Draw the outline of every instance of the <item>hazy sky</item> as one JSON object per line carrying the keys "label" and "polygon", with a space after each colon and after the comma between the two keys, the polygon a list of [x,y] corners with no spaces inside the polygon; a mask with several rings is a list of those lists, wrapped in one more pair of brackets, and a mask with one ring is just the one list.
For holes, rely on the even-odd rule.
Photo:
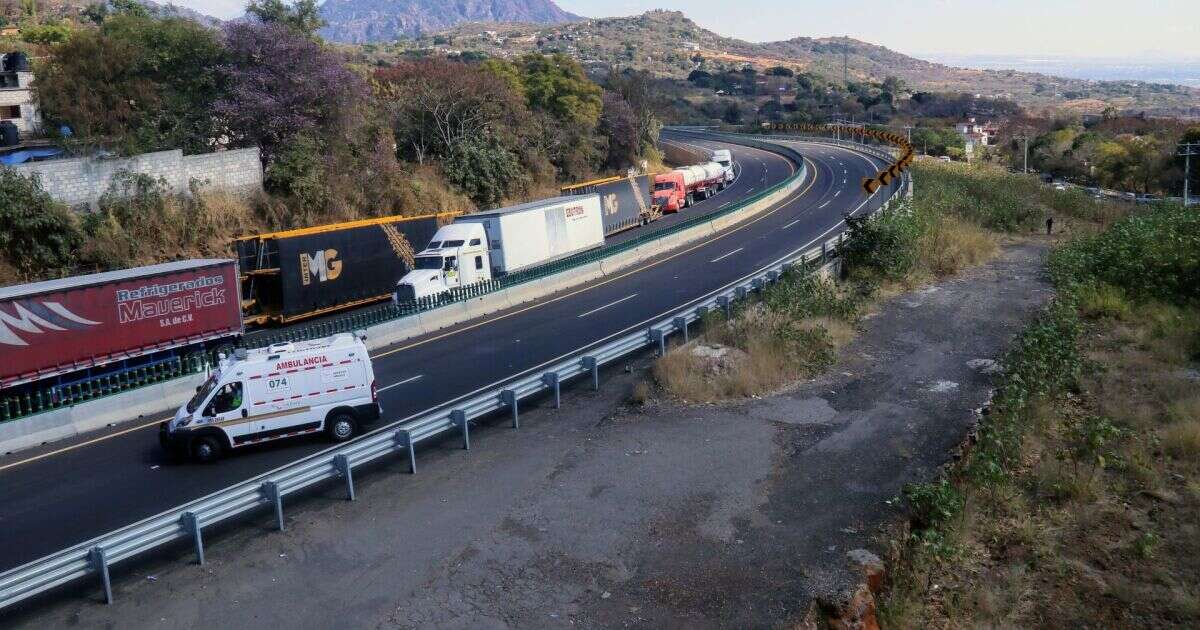
{"label": "hazy sky", "polygon": [[[753,41],[779,40],[799,36],[849,36],[909,53],[1003,54],[1033,55],[1046,54],[1098,57],[1200,57],[1200,0],[946,0],[860,0],[856,2],[831,2],[827,0],[558,0],[558,4],[568,11],[593,18],[636,14],[655,8],[680,9],[702,26],[718,33]],[[240,15],[245,0],[173,0],[219,18]]]}

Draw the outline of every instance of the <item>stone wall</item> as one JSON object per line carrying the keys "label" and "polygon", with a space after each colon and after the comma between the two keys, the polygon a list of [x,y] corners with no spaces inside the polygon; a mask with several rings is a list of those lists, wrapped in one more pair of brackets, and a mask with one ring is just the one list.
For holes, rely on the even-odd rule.
{"label": "stone wall", "polygon": [[43,188],[54,198],[73,207],[86,206],[93,209],[100,197],[106,192],[115,173],[125,170],[165,179],[170,190],[179,193],[188,193],[190,181],[196,180],[206,188],[244,193],[251,193],[261,190],[263,177],[259,148],[252,148],[186,156],[179,150],[148,153],[126,158],[109,159],[77,158],[26,163],[11,168],[24,175],[39,174]]}

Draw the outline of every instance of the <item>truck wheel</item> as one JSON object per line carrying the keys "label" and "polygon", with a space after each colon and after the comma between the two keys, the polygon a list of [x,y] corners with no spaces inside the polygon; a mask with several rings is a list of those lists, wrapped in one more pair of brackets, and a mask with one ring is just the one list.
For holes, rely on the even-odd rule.
{"label": "truck wheel", "polygon": [[193,460],[198,463],[211,463],[220,458],[222,451],[220,442],[213,436],[201,436],[193,439],[190,445],[190,453]]}
{"label": "truck wheel", "polygon": [[353,417],[346,413],[339,413],[328,418],[326,430],[331,441],[336,442],[345,442],[352,438],[357,432],[357,425]]}

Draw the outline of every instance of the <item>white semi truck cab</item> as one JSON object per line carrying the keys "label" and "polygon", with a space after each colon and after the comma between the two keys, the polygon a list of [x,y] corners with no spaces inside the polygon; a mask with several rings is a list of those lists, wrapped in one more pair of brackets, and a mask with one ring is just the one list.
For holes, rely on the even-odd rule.
{"label": "white semi truck cab", "polygon": [[450,289],[492,279],[491,266],[486,232],[482,224],[477,222],[447,224],[439,229],[425,249],[414,257],[414,269],[403,277],[397,285],[396,301],[401,302],[437,294]]}
{"label": "white semi truck cab", "polygon": [[399,304],[485,281],[604,245],[604,235],[602,209],[598,194],[554,198],[461,216],[437,231],[428,246],[415,257],[413,270],[398,281],[394,298]]}

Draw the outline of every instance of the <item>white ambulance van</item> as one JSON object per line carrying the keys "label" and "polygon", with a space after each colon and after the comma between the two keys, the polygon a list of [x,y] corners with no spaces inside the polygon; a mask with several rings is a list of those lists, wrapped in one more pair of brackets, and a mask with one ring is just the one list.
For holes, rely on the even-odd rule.
{"label": "white ambulance van", "polygon": [[190,401],[180,408],[173,419],[160,425],[160,442],[165,449],[190,455],[196,461],[209,462],[236,448],[288,437],[323,432],[334,442],[350,440],[366,424],[380,418],[380,410],[372,365],[361,334],[346,333],[318,340],[273,345],[267,348],[235,351],[234,356],[223,360]]}

